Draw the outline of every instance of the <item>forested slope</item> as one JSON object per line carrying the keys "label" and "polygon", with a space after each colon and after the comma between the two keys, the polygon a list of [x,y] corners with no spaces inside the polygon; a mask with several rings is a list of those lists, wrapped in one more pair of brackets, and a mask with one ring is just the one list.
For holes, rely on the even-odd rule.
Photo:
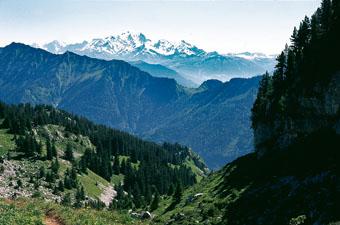
{"label": "forested slope", "polygon": [[[3,136],[1,139],[3,178],[21,191],[8,193],[5,186],[1,196],[13,197],[20,196],[31,196],[35,194],[39,195],[45,193],[35,193],[33,189],[26,187],[45,187],[41,190],[45,192],[58,202],[63,202],[66,197],[68,201],[70,191],[74,190],[77,207],[86,204],[93,204],[85,199],[86,195],[95,200],[107,189],[114,188],[112,197],[117,197],[106,204],[118,209],[132,208],[141,209],[146,208],[150,205],[155,195],[167,195],[169,190],[177,186],[186,187],[192,185],[205,176],[207,169],[199,157],[186,147],[176,144],[165,143],[161,145],[141,140],[129,134],[100,125],[96,125],[88,120],[48,106],[12,105],[11,106],[0,103],[0,119]],[[4,149],[2,144],[6,141],[11,143],[10,147]],[[128,195],[122,194],[124,190]],[[10,179],[16,179],[12,183]],[[17,175],[12,174],[13,170]],[[103,204],[99,201],[99,205]]]}
{"label": "forested slope", "polygon": [[164,214],[157,219],[161,221],[171,220],[171,224],[215,224],[250,225],[271,224],[275,225],[294,224],[337,224],[340,220],[338,203],[340,194],[339,163],[340,129],[340,115],[339,111],[340,95],[340,63],[336,56],[340,49],[340,0],[324,0],[319,8],[311,18],[306,17],[294,31],[292,37],[292,44],[286,48],[279,56],[275,72],[272,76],[266,74],[261,81],[257,97],[252,110],[252,122],[255,139],[255,152],[239,158],[231,163],[227,164],[222,170],[212,174],[206,179],[202,181],[205,186],[197,185],[187,190],[177,208]]}

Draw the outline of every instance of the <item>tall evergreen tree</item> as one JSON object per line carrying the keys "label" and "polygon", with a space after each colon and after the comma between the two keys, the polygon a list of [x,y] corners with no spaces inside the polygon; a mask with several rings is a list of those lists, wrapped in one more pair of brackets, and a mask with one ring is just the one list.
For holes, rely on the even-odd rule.
{"label": "tall evergreen tree", "polygon": [[67,144],[64,157],[65,159],[71,162],[74,162],[74,158],[72,145],[69,143],[67,143]]}
{"label": "tall evergreen tree", "polygon": [[60,167],[59,161],[57,157],[56,157],[54,161],[52,161],[51,167],[51,171],[55,174],[57,175]]}
{"label": "tall evergreen tree", "polygon": [[113,168],[113,170],[114,174],[119,175],[120,173],[120,166],[119,159],[118,155],[114,157]]}
{"label": "tall evergreen tree", "polygon": [[52,143],[51,150],[52,157],[57,157],[57,151],[54,140]]}
{"label": "tall evergreen tree", "polygon": [[150,210],[152,211],[156,210],[159,206],[160,197],[158,192],[157,189],[156,189],[152,202],[150,206]]}
{"label": "tall evergreen tree", "polygon": [[51,142],[49,138],[47,138],[46,143],[46,159],[48,160],[52,160],[53,156],[52,151],[52,147]]}
{"label": "tall evergreen tree", "polygon": [[66,206],[70,206],[71,204],[71,197],[70,193],[66,193],[63,198],[61,202],[62,205]]}
{"label": "tall evergreen tree", "polygon": [[183,192],[182,187],[182,185],[178,182],[176,186],[176,188],[173,196],[173,200],[175,203],[179,203],[181,201],[182,195],[182,190]]}

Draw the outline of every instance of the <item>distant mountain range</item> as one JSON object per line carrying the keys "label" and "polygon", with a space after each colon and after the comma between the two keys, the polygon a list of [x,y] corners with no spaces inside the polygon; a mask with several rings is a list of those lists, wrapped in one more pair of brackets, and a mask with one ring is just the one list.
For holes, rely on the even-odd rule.
{"label": "distant mountain range", "polygon": [[248,153],[251,149],[253,139],[250,127],[250,109],[256,96],[260,76],[248,79],[233,79],[226,83],[216,80],[210,80],[205,82],[197,88],[186,88],[178,84],[173,79],[153,77],[128,63],[118,60],[107,61],[79,55],[69,52],[59,55],[52,54],[46,51],[21,44],[14,43],[0,49],[0,100],[10,103],[29,102],[35,104],[50,104],[86,117],[96,122],[124,130],[151,140],[177,142],[190,146],[203,157],[211,168],[217,168],[241,155]]}
{"label": "distant mountain range", "polygon": [[[82,55],[109,60],[114,59],[119,59],[127,61],[143,61],[149,64],[159,64],[177,72],[183,78],[179,79],[175,78],[180,84],[188,86],[198,86],[207,79],[217,79],[223,81],[227,81],[235,77],[249,77],[262,74],[267,70],[272,71],[275,64],[275,55],[267,55],[260,53],[251,53],[247,52],[238,54],[220,54],[217,52],[207,52],[200,48],[183,40],[177,43],[166,40],[151,40],[141,33],[133,33],[127,32],[116,36],[112,36],[85,41],[80,43],[68,44],[56,41],[41,45],[34,44],[33,46],[42,48],[52,53],[60,54],[69,51]],[[192,83],[187,83],[188,79]]]}
{"label": "distant mountain range", "polygon": [[196,84],[190,80],[186,79],[184,75],[180,74],[174,70],[164,66],[160,64],[150,64],[143,61],[130,61],[129,63],[143,71],[144,71],[155,77],[164,77],[174,79],[180,84],[186,87],[194,87],[198,85]]}

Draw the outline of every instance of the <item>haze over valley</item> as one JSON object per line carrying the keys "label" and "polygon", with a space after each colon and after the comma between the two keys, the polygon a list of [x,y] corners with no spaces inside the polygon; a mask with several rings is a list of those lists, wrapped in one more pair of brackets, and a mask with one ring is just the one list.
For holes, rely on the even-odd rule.
{"label": "haze over valley", "polygon": [[[217,79],[223,81],[227,81],[235,77],[249,77],[262,74],[266,71],[273,71],[275,63],[275,59],[276,55],[268,55],[261,53],[249,53],[251,52],[221,54],[217,52],[208,52],[198,47],[183,40],[176,42],[163,39],[159,40],[152,40],[143,34],[139,33],[124,32],[122,34],[101,38],[94,39],[77,43],[68,44],[57,41],[53,41],[42,45],[34,44],[32,46],[42,48],[52,53],[61,54],[70,51],[82,55],[109,60],[114,59],[125,60],[142,69],[148,70],[152,75],[159,76],[163,73],[167,77],[176,79],[177,82],[185,86],[198,86],[206,80],[211,79]],[[173,74],[168,74],[160,68],[155,68],[160,65],[167,67],[166,69],[174,70]],[[149,69],[145,69],[147,65]]]}

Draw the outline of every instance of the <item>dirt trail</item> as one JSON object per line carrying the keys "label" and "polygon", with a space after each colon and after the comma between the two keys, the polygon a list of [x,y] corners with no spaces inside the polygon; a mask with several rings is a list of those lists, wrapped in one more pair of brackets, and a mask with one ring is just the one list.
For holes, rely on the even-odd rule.
{"label": "dirt trail", "polygon": [[50,216],[46,216],[44,219],[44,221],[45,225],[62,225],[62,224],[59,220],[55,218]]}
{"label": "dirt trail", "polygon": [[44,224],[47,225],[64,225],[64,223],[60,219],[52,210],[48,210],[45,215],[44,220]]}

